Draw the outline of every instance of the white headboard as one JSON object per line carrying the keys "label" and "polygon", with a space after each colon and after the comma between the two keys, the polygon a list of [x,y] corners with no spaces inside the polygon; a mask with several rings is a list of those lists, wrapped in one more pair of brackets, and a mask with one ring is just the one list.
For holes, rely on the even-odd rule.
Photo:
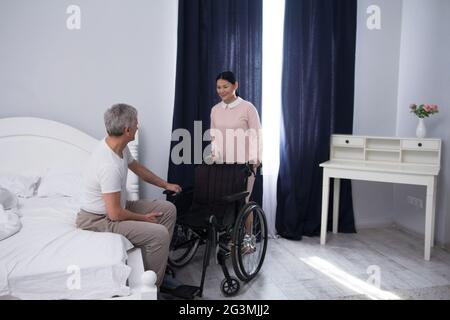
{"label": "white headboard", "polygon": [[[23,173],[42,173],[51,168],[83,172],[84,165],[92,150],[98,142],[98,140],[70,126],[54,121],[39,118],[21,117],[7,118],[0,119],[0,172]],[[129,200],[137,200],[139,197],[139,190],[138,177],[129,170],[127,182],[128,196]],[[129,148],[134,157],[138,160],[138,140],[136,135],[136,140],[129,144]]]}

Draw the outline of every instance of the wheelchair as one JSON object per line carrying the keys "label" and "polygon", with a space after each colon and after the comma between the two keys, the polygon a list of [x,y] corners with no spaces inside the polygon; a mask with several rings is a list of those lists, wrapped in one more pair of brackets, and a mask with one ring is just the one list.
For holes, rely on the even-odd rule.
{"label": "wheelchair", "polygon": [[[176,194],[166,192],[168,201],[172,202],[177,208],[177,219],[170,247],[169,260],[169,266],[176,268],[180,268],[188,264],[194,258],[200,246],[205,245],[200,286],[195,290],[191,291],[191,297],[202,297],[206,271],[212,257],[221,266],[224,276],[221,286],[222,293],[227,297],[236,295],[240,288],[240,281],[247,282],[253,279],[259,272],[263,264],[266,252],[268,238],[266,217],[261,207],[255,202],[246,202],[247,192],[247,179],[253,173],[248,164],[202,164],[195,167],[194,180],[194,187],[184,189],[182,193]],[[238,278],[231,275],[227,267],[226,262],[230,255],[234,273]]]}

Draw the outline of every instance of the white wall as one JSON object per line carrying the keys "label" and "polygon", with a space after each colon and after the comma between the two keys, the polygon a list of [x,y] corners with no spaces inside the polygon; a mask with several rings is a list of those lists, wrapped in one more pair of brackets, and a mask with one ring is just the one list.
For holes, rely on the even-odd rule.
{"label": "white wall", "polygon": [[[449,110],[450,104],[450,0],[408,0],[403,2],[403,11],[399,79],[397,127],[397,136],[413,136],[417,125],[417,117],[409,113],[408,106],[412,103],[426,103],[439,105],[441,109],[438,114],[426,119],[427,137],[434,138],[442,138],[443,146],[441,162],[441,172],[439,177],[436,212],[436,238],[439,243],[450,243],[450,201],[448,195],[448,191],[450,187],[450,150],[448,146],[450,139],[450,114]],[[425,188],[402,185],[397,185],[394,190],[395,213],[394,218],[395,223],[403,227],[421,234],[424,234],[424,225],[425,209],[412,207],[406,200],[409,195],[422,199],[425,205]]]}
{"label": "white wall", "polygon": [[[140,128],[141,162],[165,179],[167,172],[173,109],[176,58],[177,13],[178,0],[135,0],[131,1],[113,0],[41,0],[37,1],[21,0],[1,0],[0,5],[0,117],[23,116],[41,117],[66,123],[100,139],[104,136],[103,113],[112,103],[125,102],[134,105],[139,111]],[[73,3],[81,7],[81,29],[72,31],[66,29],[67,7]],[[141,196],[150,197],[160,197],[162,191],[144,184]]]}
{"label": "white wall", "polygon": [[[358,0],[358,7],[355,76],[355,101],[353,134],[359,135],[394,136],[396,131],[396,114],[400,40],[400,32],[402,12],[402,0]],[[370,227],[385,226],[393,223],[393,184],[359,181],[352,181],[355,222],[357,227]],[[377,5],[381,10],[381,30],[368,30],[366,22],[370,15],[366,13],[367,8],[372,5]]]}
{"label": "white wall", "polygon": [[[359,0],[356,69],[354,134],[389,136],[414,137],[417,120],[408,108],[411,103],[420,103],[439,104],[441,112],[427,120],[428,136],[443,139],[443,147],[439,180],[436,213],[436,237],[439,244],[450,244],[450,201],[447,195],[450,187],[450,151],[447,145],[450,140],[450,115],[448,111],[450,104],[450,21],[450,0],[395,0],[375,1]],[[417,208],[407,203],[407,197],[411,196],[422,199],[425,205],[425,187],[366,182],[353,182],[354,203],[357,226],[375,226],[394,223],[404,228],[420,234],[424,234],[424,208]],[[381,8],[382,29],[375,31],[366,29],[367,7],[374,4]]]}

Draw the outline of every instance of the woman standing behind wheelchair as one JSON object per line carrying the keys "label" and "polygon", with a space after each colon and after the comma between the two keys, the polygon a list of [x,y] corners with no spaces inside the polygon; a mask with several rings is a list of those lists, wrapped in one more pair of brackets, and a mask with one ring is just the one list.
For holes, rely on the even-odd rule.
{"label": "woman standing behind wheelchair", "polygon": [[232,163],[249,163],[254,174],[248,178],[247,189],[249,193],[245,201],[248,202],[253,189],[256,171],[261,163],[262,140],[261,125],[257,109],[252,103],[241,98],[237,93],[238,83],[232,71],[226,71],[219,74],[216,78],[216,91],[222,101],[215,105],[211,111],[211,128],[212,150],[212,157],[215,162]]}

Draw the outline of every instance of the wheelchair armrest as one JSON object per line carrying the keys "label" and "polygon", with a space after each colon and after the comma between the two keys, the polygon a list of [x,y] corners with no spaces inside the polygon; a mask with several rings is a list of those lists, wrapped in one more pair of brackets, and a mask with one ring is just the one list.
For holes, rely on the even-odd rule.
{"label": "wheelchair armrest", "polygon": [[244,191],[242,192],[230,195],[225,196],[220,199],[222,201],[220,202],[224,202],[228,203],[237,201],[243,199],[249,195],[249,193],[248,191]]}

